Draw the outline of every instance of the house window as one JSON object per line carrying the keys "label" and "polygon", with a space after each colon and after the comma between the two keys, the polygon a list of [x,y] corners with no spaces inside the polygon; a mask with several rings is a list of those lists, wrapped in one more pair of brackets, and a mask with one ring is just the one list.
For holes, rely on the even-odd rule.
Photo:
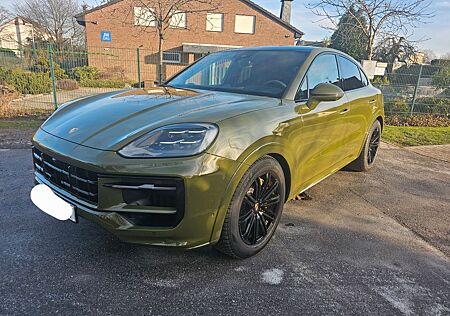
{"label": "house window", "polygon": [[223,21],[224,15],[221,13],[207,13],[206,25],[206,29],[207,31],[216,32],[222,32],[223,30]]}
{"label": "house window", "polygon": [[134,7],[134,23],[135,25],[144,26],[156,26],[156,20],[154,14],[154,9],[143,7]]}
{"label": "house window", "polygon": [[165,63],[180,64],[181,62],[181,53],[173,52],[163,52],[163,62]]}
{"label": "house window", "polygon": [[235,24],[235,33],[250,34],[254,34],[255,32],[255,23],[256,17],[254,16],[240,15],[236,15]]}
{"label": "house window", "polygon": [[175,11],[170,20],[170,24],[169,22],[170,27],[177,28],[186,28],[187,24],[186,23],[186,13],[181,11]]}

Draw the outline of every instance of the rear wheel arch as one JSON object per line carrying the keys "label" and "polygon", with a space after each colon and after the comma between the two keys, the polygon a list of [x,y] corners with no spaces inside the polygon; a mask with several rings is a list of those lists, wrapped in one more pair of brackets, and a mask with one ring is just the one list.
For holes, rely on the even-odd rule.
{"label": "rear wheel arch", "polygon": [[383,116],[379,116],[375,119],[379,121],[381,126],[381,130],[385,129],[384,128],[384,121],[382,117]]}

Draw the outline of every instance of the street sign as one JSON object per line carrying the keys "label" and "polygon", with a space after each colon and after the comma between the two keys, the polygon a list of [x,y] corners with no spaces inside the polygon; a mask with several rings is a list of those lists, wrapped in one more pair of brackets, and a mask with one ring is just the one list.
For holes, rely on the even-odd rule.
{"label": "street sign", "polygon": [[109,31],[101,31],[101,41],[104,42],[110,42],[112,41],[111,32]]}

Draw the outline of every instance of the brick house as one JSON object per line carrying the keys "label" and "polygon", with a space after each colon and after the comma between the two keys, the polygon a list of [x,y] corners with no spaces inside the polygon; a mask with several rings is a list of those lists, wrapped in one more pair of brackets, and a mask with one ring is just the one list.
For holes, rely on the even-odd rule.
{"label": "brick house", "polygon": [[[203,12],[187,13],[181,10],[177,11],[176,18],[170,21],[170,27],[167,31],[164,46],[165,77],[169,77],[204,54],[229,48],[248,46],[279,45],[296,45],[304,34],[290,24],[291,6],[292,0],[282,0],[282,6],[281,19],[250,0],[227,0],[220,2],[219,8],[209,11],[207,7]],[[141,80],[154,80],[156,71],[156,54],[158,50],[158,37],[154,21],[145,17],[152,14],[151,1],[143,8],[142,1],[128,0],[113,0],[105,4],[88,10],[76,16],[78,23],[85,27],[87,48],[90,53],[89,58],[89,64],[104,70],[122,67],[127,77],[134,80],[138,71],[137,61],[139,53]]]}

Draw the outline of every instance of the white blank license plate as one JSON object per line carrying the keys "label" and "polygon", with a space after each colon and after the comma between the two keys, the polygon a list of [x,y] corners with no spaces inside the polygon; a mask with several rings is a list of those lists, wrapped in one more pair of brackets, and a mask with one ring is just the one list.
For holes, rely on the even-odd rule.
{"label": "white blank license plate", "polygon": [[70,220],[77,223],[76,211],[74,206],[68,203],[55,194],[49,187],[44,184],[37,184],[32,190],[30,194],[31,199],[36,206],[44,212],[53,217],[61,221]]}

